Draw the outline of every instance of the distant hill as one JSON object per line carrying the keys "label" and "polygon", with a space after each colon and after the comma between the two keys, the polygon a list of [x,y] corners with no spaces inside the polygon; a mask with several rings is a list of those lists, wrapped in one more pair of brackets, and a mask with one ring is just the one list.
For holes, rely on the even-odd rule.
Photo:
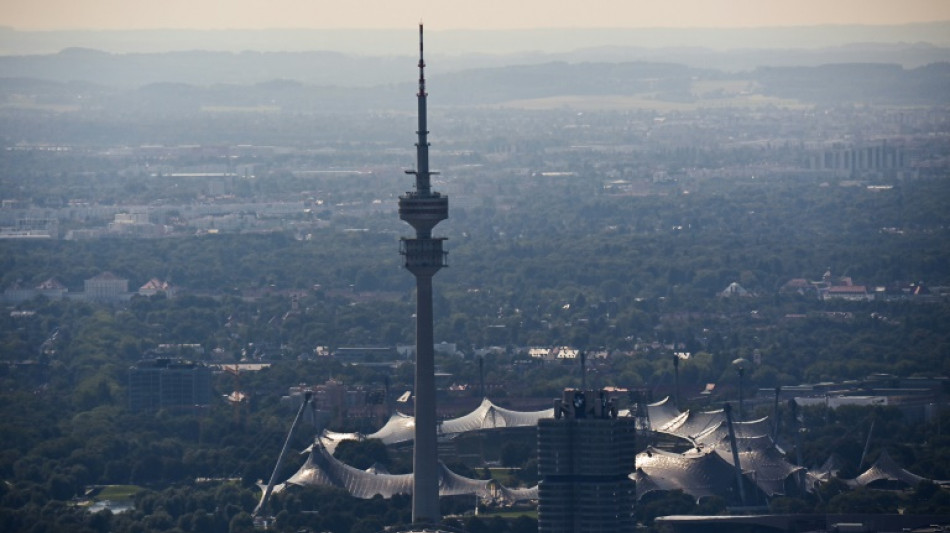
{"label": "distant hill", "polygon": [[[325,66],[298,79],[283,79],[281,74],[293,75],[292,68],[262,54],[239,58],[232,54],[199,52],[158,55],[152,63],[137,55],[114,57],[83,50],[71,50],[55,56],[45,68],[58,64],[79,78],[44,76],[44,69],[25,70],[30,76],[0,78],[0,104],[8,109],[45,107],[131,112],[142,115],[188,113],[203,109],[221,112],[247,110],[317,113],[380,110],[411,110],[406,96],[415,93],[413,66],[378,66],[387,69],[398,68],[400,82],[350,87],[337,84],[342,75],[329,64],[351,69],[339,54],[313,54],[309,57]],[[797,67],[767,67],[736,73],[671,64],[638,61],[619,63],[574,63],[556,62],[520,66],[481,68],[442,73],[430,79],[431,103],[436,106],[463,106],[492,105],[567,97],[578,99],[605,97],[637,98],[643,101],[689,105],[729,105],[730,100],[759,97],[796,101],[807,104],[845,104],[950,105],[950,63],[946,62],[908,69],[896,64],[854,63]],[[215,68],[226,72],[239,62],[270,70],[274,77],[266,81],[251,81],[266,74],[232,78],[214,74]],[[137,70],[140,84],[122,84],[132,70]],[[223,77],[229,82],[210,83]]]}
{"label": "distant hill", "polygon": [[399,73],[413,72],[414,62],[408,59],[403,63],[378,57],[366,57],[352,58],[337,52],[243,52],[185,51],[161,53],[114,54],[82,48],[68,48],[56,54],[0,57],[0,72],[9,77],[24,77],[57,81],[84,81],[119,87],[137,87],[160,82],[183,83],[198,85],[231,84],[250,84],[279,79],[288,79],[322,85],[355,86],[374,85],[398,78]]}
{"label": "distant hill", "polygon": [[814,67],[793,67],[763,68],[756,71],[754,77],[762,85],[765,95],[792,98],[808,102],[823,103],[851,102],[856,103],[920,104],[943,105],[950,103],[950,63],[942,62],[907,70],[892,64],[861,63],[825,65]]}
{"label": "distant hill", "polygon": [[[332,51],[275,52],[249,51],[240,52],[195,50],[158,53],[110,53],[82,47],[70,47],[53,54],[0,56],[0,76],[65,82],[80,81],[122,88],[134,88],[156,83],[182,83],[203,86],[219,84],[253,84],[279,80],[291,80],[318,86],[337,87],[370,87],[414,80],[414,46],[409,45],[405,56],[364,56]],[[493,68],[498,76],[531,82],[527,79],[557,63],[582,71],[585,64],[612,64],[625,66],[599,68],[614,71],[607,76],[623,75],[634,64],[675,64],[687,68],[739,72],[765,67],[812,67],[829,64],[886,63],[910,69],[937,62],[950,62],[950,49],[924,44],[854,44],[840,47],[814,49],[751,49],[720,51],[707,48],[671,48],[605,47],[580,49],[565,53],[531,53],[500,55],[468,54],[461,56],[433,55],[427,58],[430,76],[434,81],[454,73],[465,79],[474,75],[494,77]]]}

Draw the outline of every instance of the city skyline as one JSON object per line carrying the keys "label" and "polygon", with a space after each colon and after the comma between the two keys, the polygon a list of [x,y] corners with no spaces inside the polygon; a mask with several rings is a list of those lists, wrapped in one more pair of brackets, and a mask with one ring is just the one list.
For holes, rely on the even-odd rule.
{"label": "city skyline", "polygon": [[554,6],[548,1],[530,0],[514,3],[491,0],[479,3],[453,3],[416,0],[395,3],[377,0],[352,3],[281,0],[265,3],[258,0],[236,0],[225,4],[217,0],[170,0],[166,2],[117,2],[113,0],[95,0],[79,3],[56,0],[39,0],[31,2],[15,1],[0,13],[0,26],[22,30],[81,30],[190,29],[389,29],[414,25],[421,20],[434,30],[472,29],[477,30],[497,30],[559,28],[744,28],[842,25],[896,25],[950,20],[950,4],[941,0],[909,0],[898,3],[887,0],[842,0],[831,3],[812,0],[769,2],[766,7],[753,0],[673,0],[661,3],[601,0],[593,10],[587,3],[563,1]]}

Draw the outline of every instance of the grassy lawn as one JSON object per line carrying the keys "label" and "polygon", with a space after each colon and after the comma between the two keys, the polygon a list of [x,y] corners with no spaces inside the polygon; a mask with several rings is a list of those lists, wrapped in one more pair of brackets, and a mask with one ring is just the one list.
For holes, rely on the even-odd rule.
{"label": "grassy lawn", "polygon": [[497,516],[506,519],[513,519],[521,516],[525,516],[530,518],[537,519],[538,517],[537,509],[525,509],[521,510],[510,510],[495,512],[490,512],[480,511],[478,516],[482,519]]}
{"label": "grassy lawn", "polygon": [[517,486],[519,482],[512,474],[518,470],[514,469],[502,467],[497,467],[495,468],[489,468],[492,478],[504,486],[509,487]]}
{"label": "grassy lawn", "polygon": [[102,490],[93,498],[97,501],[109,500],[114,501],[131,500],[134,495],[143,489],[141,487],[132,485],[109,485],[102,488]]}

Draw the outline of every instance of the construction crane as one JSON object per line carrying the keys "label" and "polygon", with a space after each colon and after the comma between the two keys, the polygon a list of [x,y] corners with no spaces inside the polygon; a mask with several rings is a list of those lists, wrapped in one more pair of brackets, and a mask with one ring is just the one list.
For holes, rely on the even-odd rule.
{"label": "construction crane", "polygon": [[242,391],[240,374],[240,370],[237,364],[233,365],[223,365],[223,369],[228,373],[232,375],[234,379],[234,390],[225,398],[232,404],[233,412],[233,426],[236,428],[243,428],[244,417],[243,414],[244,409],[247,404],[247,395]]}

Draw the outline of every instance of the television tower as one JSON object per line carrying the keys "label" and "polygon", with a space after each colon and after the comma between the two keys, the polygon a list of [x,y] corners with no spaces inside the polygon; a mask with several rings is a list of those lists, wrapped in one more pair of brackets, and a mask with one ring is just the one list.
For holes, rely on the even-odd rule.
{"label": "television tower", "polygon": [[405,172],[415,176],[415,190],[407,192],[399,197],[399,218],[410,224],[416,231],[415,238],[401,238],[400,252],[405,258],[405,267],[416,277],[417,299],[416,322],[415,410],[415,431],[413,457],[413,486],[412,523],[440,523],[435,394],[432,286],[432,276],[446,264],[447,252],[442,251],[444,238],[432,238],[431,231],[439,222],[448,218],[448,198],[431,190],[430,178],[434,173],[429,170],[426,107],[426,98],[423,51],[423,25],[419,24],[420,51],[419,68],[417,151],[416,169]]}

